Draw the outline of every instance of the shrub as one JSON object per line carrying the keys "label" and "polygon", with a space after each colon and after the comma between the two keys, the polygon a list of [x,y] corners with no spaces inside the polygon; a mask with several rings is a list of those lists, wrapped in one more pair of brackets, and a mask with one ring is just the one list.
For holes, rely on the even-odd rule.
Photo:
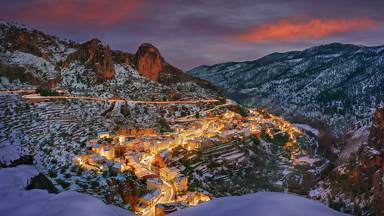
{"label": "shrub", "polygon": [[71,184],[61,179],[57,179],[56,181],[60,186],[61,184],[62,188],[67,189]]}
{"label": "shrub", "polygon": [[157,119],[157,123],[158,123],[159,130],[161,133],[166,132],[170,132],[171,130],[171,129],[168,123],[164,118],[161,117]]}
{"label": "shrub", "polygon": [[50,170],[48,173],[48,175],[52,178],[56,178],[57,176],[57,174],[55,170]]}
{"label": "shrub", "polygon": [[99,182],[97,181],[92,181],[91,184],[92,188],[100,187],[99,186]]}
{"label": "shrub", "polygon": [[42,96],[58,96],[59,94],[58,92],[54,90],[44,86],[40,86],[36,89],[36,93],[40,94]]}

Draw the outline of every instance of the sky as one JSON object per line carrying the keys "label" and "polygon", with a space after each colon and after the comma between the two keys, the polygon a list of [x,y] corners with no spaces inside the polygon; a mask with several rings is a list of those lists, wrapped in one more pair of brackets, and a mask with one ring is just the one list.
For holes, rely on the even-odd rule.
{"label": "sky", "polygon": [[200,65],[206,65],[230,61],[238,61],[253,60],[274,52],[281,52],[293,50],[300,50],[313,46],[335,42],[348,43],[371,46],[384,45],[384,0],[11,0],[0,0],[0,19],[24,24],[50,34],[80,42],[86,41],[92,38],[98,38],[115,49],[134,53],[140,44],[148,42],[158,47],[166,61],[182,69],[187,70]]}

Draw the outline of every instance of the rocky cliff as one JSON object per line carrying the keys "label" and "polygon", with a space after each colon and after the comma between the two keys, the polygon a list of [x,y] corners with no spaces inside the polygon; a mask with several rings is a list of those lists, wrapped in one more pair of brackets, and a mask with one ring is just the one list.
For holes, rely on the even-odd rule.
{"label": "rocky cliff", "polygon": [[363,151],[362,155],[363,165],[365,166],[363,170],[360,170],[360,172],[368,172],[367,175],[371,177],[371,182],[373,193],[373,205],[374,211],[376,215],[384,215],[384,108],[382,107],[377,109],[374,115],[372,126],[371,125],[367,150]]}
{"label": "rocky cliff", "polygon": [[134,65],[140,74],[150,79],[150,80],[157,81],[164,84],[168,85],[176,83],[192,82],[198,84],[198,85],[221,93],[222,91],[221,89],[213,85],[206,80],[191,76],[185,73],[181,70],[167,63],[162,56],[157,48],[151,44],[147,43],[143,43],[138,49],[134,57]]}
{"label": "rocky cliff", "polygon": [[154,81],[158,81],[161,73],[165,64],[165,62],[158,49],[152,45],[147,43],[140,45],[135,55],[134,62],[135,65],[140,74]]}
{"label": "rocky cliff", "polygon": [[313,197],[321,200],[336,209],[351,213],[355,215],[375,215],[379,216],[384,215],[384,128],[384,108],[377,108],[372,119],[372,123],[369,129],[369,135],[366,141],[362,141],[361,145],[357,152],[351,154],[347,162],[336,167],[324,180],[319,182],[319,189],[315,189],[312,193],[317,195]]}

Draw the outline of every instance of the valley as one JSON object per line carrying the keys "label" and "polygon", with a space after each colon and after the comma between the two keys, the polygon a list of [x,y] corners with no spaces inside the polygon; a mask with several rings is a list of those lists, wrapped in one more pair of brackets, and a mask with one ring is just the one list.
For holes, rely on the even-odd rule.
{"label": "valley", "polygon": [[[30,205],[43,205],[45,199],[65,202],[65,196],[86,200],[93,205],[80,210],[85,212],[92,211],[94,205],[106,212],[121,215],[180,215],[209,208],[229,199],[241,201],[224,204],[229,208],[249,208],[247,196],[267,207],[261,196],[284,203],[294,199],[293,207],[302,203],[327,213],[321,215],[344,215],[338,212],[357,215],[381,215],[383,211],[384,184],[383,121],[384,77],[381,70],[384,65],[384,48],[334,43],[286,53],[274,53],[253,61],[223,63],[210,66],[204,65],[185,72],[169,64],[153,44],[142,43],[134,53],[111,49],[109,45],[95,38],[81,43],[56,37],[34,29],[13,23],[0,22],[0,173],[9,176],[0,182],[0,187],[8,189],[0,193],[0,204],[12,198],[12,206],[24,205],[14,197],[18,193],[33,197]],[[63,205],[52,203],[58,208]]]}

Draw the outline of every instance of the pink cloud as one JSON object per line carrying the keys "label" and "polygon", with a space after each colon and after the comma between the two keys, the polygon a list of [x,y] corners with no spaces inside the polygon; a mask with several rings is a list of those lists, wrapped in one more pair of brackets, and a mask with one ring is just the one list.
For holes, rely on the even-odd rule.
{"label": "pink cloud", "polygon": [[310,39],[323,38],[328,36],[346,32],[362,30],[369,30],[377,27],[377,23],[375,21],[366,18],[362,19],[352,18],[354,19],[313,19],[306,21],[300,21],[296,22],[287,20],[282,20],[253,27],[238,35],[237,39],[242,41],[253,42],[278,41],[295,41],[305,39]]}

